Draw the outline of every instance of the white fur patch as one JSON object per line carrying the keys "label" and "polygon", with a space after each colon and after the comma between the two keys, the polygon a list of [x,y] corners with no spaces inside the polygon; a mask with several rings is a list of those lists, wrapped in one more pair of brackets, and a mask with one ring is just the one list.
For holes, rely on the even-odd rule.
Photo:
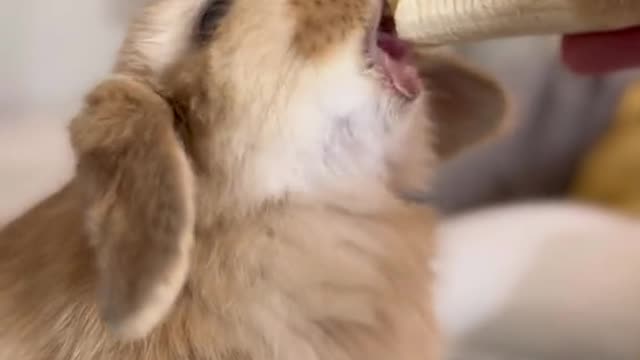
{"label": "white fur patch", "polygon": [[[352,42],[348,42],[340,52],[316,65],[306,64],[291,81],[288,98],[274,101],[272,106],[288,106],[285,110],[275,109],[274,114],[286,114],[284,119],[265,119],[265,123],[277,124],[265,130],[269,132],[269,136],[264,135],[266,145],[261,147],[254,167],[256,174],[250,178],[259,178],[260,182],[246,187],[257,191],[257,197],[277,197],[288,192],[308,193],[312,191],[324,190],[357,189],[362,183],[371,184],[371,178],[384,179],[387,175],[386,156],[395,149],[406,144],[407,135],[412,128],[412,121],[399,121],[412,117],[398,112],[398,104],[393,94],[386,93],[375,78],[364,70],[359,57],[353,55],[361,51],[360,39],[355,35]],[[277,105],[279,100],[284,105]]]}

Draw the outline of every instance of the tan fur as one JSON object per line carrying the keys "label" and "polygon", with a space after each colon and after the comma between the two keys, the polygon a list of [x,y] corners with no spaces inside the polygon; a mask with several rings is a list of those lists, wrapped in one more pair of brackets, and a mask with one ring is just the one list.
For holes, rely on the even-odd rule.
{"label": "tan fur", "polygon": [[374,14],[370,9],[370,5],[363,1],[341,0],[291,0],[294,16],[296,23],[293,45],[305,56],[317,56],[331,47],[343,41],[353,29],[362,29],[373,23]]}
{"label": "tan fur", "polygon": [[72,144],[78,156],[77,182],[82,186],[89,205],[86,210],[87,234],[97,254],[99,300],[104,318],[123,337],[139,337],[147,333],[169,310],[182,287],[187,274],[195,221],[194,180],[188,161],[173,131],[174,118],[171,109],[162,98],[145,85],[124,77],[117,77],[101,83],[87,99],[86,109],[71,124]]}
{"label": "tan fur", "polygon": [[435,161],[424,98],[408,101],[391,93],[363,66],[362,42],[368,23],[381,9],[378,1],[235,0],[206,45],[192,43],[189,38],[205,0],[154,0],[136,20],[120,54],[113,76],[104,81],[87,97],[86,106],[70,125],[71,138],[78,160],[76,176],[69,184],[0,231],[0,360],[167,360],[172,359],[241,360],[440,359],[440,344],[431,305],[429,262],[434,253],[432,235],[434,216],[430,209],[410,204],[399,195],[404,192],[423,190]]}

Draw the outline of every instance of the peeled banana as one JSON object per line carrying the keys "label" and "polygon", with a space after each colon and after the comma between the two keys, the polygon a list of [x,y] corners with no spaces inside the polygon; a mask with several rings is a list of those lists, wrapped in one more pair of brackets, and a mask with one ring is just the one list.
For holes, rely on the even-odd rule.
{"label": "peeled banana", "polygon": [[408,40],[427,45],[439,45],[504,37],[527,35],[560,34],[612,30],[640,24],[640,0],[388,0],[395,11],[395,21],[399,35]]}

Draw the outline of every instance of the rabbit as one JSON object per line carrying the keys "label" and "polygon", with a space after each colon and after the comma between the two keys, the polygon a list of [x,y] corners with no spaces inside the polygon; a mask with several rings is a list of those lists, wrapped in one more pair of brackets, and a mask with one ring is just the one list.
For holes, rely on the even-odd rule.
{"label": "rabbit", "polygon": [[405,194],[426,190],[439,161],[488,136],[501,119],[505,100],[498,85],[478,71],[447,55],[415,52],[412,45],[397,38],[383,0],[153,0],[134,18],[111,73],[91,91],[68,129],[76,160],[75,174],[67,184],[0,230],[0,360],[147,360],[192,359],[211,360],[440,359],[442,347],[431,301],[432,272],[429,265],[436,252],[432,235],[437,214],[431,207],[411,202]]}

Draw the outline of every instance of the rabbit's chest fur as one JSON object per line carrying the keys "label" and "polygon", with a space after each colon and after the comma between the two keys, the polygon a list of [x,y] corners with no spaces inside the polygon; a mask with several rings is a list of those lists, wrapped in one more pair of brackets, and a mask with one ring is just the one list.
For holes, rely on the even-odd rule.
{"label": "rabbit's chest fur", "polygon": [[[59,194],[32,215],[32,220],[44,221],[64,211],[66,220],[52,225],[60,239],[68,239],[64,247],[46,243],[46,238],[35,233],[25,237],[25,244],[55,253],[69,262],[41,263],[38,272],[21,266],[45,260],[39,251],[25,252],[12,247],[5,256],[20,257],[21,261],[3,261],[2,270],[8,280],[24,273],[22,284],[2,294],[0,312],[6,327],[0,330],[0,359],[39,360],[130,360],[196,359],[200,360],[261,359],[405,359],[403,349],[415,349],[418,343],[430,352],[436,351],[432,316],[428,302],[429,273],[427,263],[431,253],[431,213],[426,209],[400,204],[385,213],[359,214],[332,207],[285,207],[265,216],[216,231],[206,231],[197,235],[191,272],[186,286],[169,318],[145,340],[129,344],[120,343],[113,339],[101,324],[95,308],[92,258],[76,216],[82,206],[77,201],[65,199]],[[30,288],[37,293],[39,306],[34,306]],[[66,280],[55,284],[46,281],[48,277]],[[61,195],[73,196],[68,189]],[[14,228],[10,232],[27,230]],[[17,227],[30,225],[22,222]]]}
{"label": "rabbit's chest fur", "polygon": [[[211,251],[203,251],[196,262],[203,270],[195,272],[191,287],[200,293],[201,301],[210,303],[212,312],[218,319],[209,324],[219,328],[225,346],[232,346],[256,359],[369,359],[394,357],[403,360],[401,344],[409,339],[418,339],[422,342],[431,337],[428,288],[430,281],[427,260],[431,252],[429,234],[431,227],[429,213],[425,209],[399,207],[396,211],[367,215],[354,214],[342,209],[293,207],[262,221],[230,233],[223,238],[210,243]],[[211,267],[219,276],[211,276]]]}

